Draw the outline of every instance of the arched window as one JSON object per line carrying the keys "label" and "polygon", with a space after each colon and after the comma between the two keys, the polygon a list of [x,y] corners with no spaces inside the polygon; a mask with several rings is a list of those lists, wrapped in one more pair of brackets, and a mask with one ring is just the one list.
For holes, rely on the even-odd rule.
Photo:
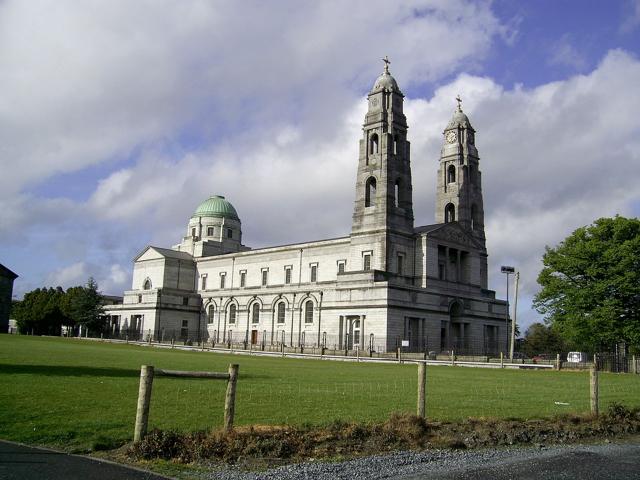
{"label": "arched window", "polygon": [[450,203],[446,205],[445,210],[445,223],[449,223],[455,221],[455,206],[451,203]]}
{"label": "arched window", "polygon": [[401,180],[397,179],[394,186],[394,206],[399,208],[400,204],[400,198],[401,184]]}
{"label": "arched window", "polygon": [[152,284],[150,279],[148,278],[144,280],[143,289],[145,290],[149,290],[152,288]]}
{"label": "arched window", "polygon": [[309,300],[305,302],[304,312],[305,322],[306,324],[313,323],[313,309],[314,305],[312,300]]}
{"label": "arched window", "polygon": [[397,134],[393,136],[393,154],[396,155],[398,154],[399,138],[399,134],[398,136]]}
{"label": "arched window", "polygon": [[447,170],[447,183],[454,183],[456,180],[456,169],[454,165],[449,165],[448,169]]}
{"label": "arched window", "polygon": [[377,154],[379,151],[379,141],[377,133],[373,133],[370,137],[370,144],[369,153],[372,154]]}
{"label": "arched window", "polygon": [[236,322],[236,320],[237,308],[235,304],[231,304],[229,308],[229,319],[228,323],[231,324],[235,324]]}
{"label": "arched window", "polygon": [[208,324],[212,324],[214,323],[215,311],[215,305],[211,304],[208,308],[207,322]]}
{"label": "arched window", "polygon": [[281,302],[277,304],[277,323],[280,324],[284,324],[285,322],[285,302]]}
{"label": "arched window", "polygon": [[257,302],[252,305],[252,323],[255,324],[259,323],[259,310],[260,306]]}
{"label": "arched window", "polygon": [[376,189],[376,181],[375,177],[369,177],[366,182],[365,187],[365,206],[368,207],[375,205]]}
{"label": "arched window", "polygon": [[475,204],[474,203],[471,207],[471,229],[474,231],[477,225],[477,208]]}

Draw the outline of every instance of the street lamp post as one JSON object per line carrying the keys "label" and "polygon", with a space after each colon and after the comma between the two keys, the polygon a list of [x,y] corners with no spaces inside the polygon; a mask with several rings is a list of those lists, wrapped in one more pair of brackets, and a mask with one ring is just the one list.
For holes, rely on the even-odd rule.
{"label": "street lamp post", "polygon": [[507,281],[506,286],[506,298],[507,306],[506,304],[505,323],[505,336],[506,346],[505,353],[509,348],[509,331],[508,327],[509,317],[509,275],[515,273],[515,268],[511,266],[501,266],[501,272],[507,275],[506,276]]}

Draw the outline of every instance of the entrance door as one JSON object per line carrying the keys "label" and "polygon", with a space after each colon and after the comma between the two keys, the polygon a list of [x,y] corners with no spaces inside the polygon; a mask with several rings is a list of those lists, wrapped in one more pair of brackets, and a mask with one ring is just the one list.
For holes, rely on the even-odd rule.
{"label": "entrance door", "polygon": [[251,333],[251,344],[257,344],[258,340],[258,331],[256,330],[252,330]]}

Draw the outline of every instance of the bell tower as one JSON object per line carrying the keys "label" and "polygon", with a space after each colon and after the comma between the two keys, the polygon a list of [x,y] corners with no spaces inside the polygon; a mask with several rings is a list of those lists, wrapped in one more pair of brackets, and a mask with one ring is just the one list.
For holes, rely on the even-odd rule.
{"label": "bell tower", "polygon": [[481,173],[479,169],[479,157],[475,142],[475,132],[467,116],[462,110],[461,105],[462,101],[458,95],[456,99],[458,104],[452,118],[443,132],[444,140],[440,158],[437,179],[436,212],[436,223],[458,222],[475,239],[485,248],[484,215],[481,182]]}
{"label": "bell tower", "polygon": [[[371,268],[391,272],[403,269],[396,265],[396,248],[391,243],[403,243],[414,234],[411,173],[410,166],[410,145],[407,139],[407,124],[403,109],[404,96],[395,80],[389,71],[389,59],[384,57],[384,72],[377,78],[372,89],[368,95],[368,107],[363,126],[363,135],[359,145],[359,158],[356,185],[356,193],[352,225],[352,245],[376,244],[372,249]],[[360,247],[355,247],[352,257],[357,264],[357,251]]]}

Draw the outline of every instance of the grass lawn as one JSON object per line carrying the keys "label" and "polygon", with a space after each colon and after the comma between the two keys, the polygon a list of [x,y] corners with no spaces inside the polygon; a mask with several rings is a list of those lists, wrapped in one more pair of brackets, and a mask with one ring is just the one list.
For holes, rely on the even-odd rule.
{"label": "grass lawn", "polygon": [[[373,364],[240,356],[164,349],[72,339],[0,335],[0,437],[26,443],[56,446],[71,450],[84,450],[124,443],[132,438],[136,407],[140,364],[168,369],[215,371],[226,371],[230,362],[240,364],[235,424],[325,424],[337,419],[352,421],[384,420],[393,411],[414,412],[416,407],[417,369],[415,365]],[[472,417],[533,418],[568,412],[587,412],[589,407],[589,381],[587,372],[530,371],[428,366],[427,371],[427,417],[433,420],[452,420]],[[225,381],[179,379],[158,377],[154,382],[149,427],[183,430],[203,429],[222,425]],[[601,408],[614,401],[632,407],[640,407],[640,376],[600,373]]]}

